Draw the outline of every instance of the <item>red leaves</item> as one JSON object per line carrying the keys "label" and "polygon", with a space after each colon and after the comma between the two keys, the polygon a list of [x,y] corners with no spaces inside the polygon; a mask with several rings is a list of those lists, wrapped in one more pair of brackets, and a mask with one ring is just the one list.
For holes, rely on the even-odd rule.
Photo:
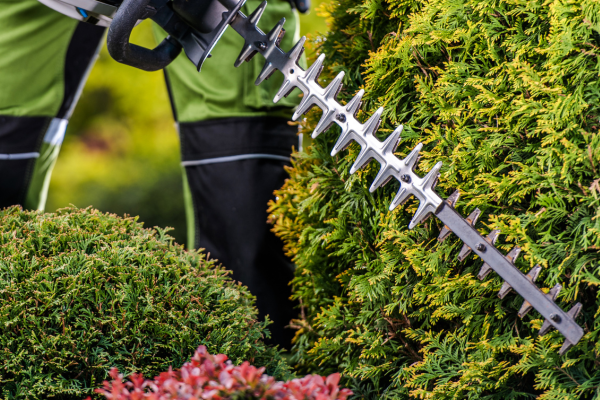
{"label": "red leaves", "polygon": [[213,355],[208,353],[205,346],[200,346],[190,361],[178,371],[163,372],[153,380],[145,380],[141,374],[132,374],[129,382],[123,382],[123,377],[116,368],[111,369],[112,382],[105,381],[102,389],[95,390],[102,394],[109,400],[225,400],[235,398],[281,400],[345,400],[353,393],[348,389],[339,389],[340,373],[333,374],[325,379],[318,375],[311,375],[284,383],[264,374],[264,368],[257,368],[246,362],[239,366],[233,366],[225,354]]}

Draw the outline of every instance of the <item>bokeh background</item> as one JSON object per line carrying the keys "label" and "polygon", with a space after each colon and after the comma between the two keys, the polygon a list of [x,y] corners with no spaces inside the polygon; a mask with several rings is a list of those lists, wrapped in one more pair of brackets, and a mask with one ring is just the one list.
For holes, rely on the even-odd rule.
{"label": "bokeh background", "polygon": [[[158,226],[175,228],[170,233],[180,245],[186,243],[186,231],[182,189],[179,144],[162,72],[149,73],[120,64],[112,60],[104,47],[95,65],[70,123],[62,149],[52,177],[46,211],[51,212],[71,204],[81,208],[91,206],[103,211],[124,215],[138,216],[146,227]],[[326,29],[325,21],[316,10],[321,2],[313,2],[311,12],[301,16],[301,33],[314,39]],[[151,47],[155,45],[149,21],[145,21],[134,30],[132,42]]]}

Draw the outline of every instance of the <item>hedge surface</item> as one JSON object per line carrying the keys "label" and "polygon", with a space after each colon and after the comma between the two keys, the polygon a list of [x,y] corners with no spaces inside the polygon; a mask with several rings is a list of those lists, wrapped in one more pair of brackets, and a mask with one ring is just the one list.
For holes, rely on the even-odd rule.
{"label": "hedge surface", "polygon": [[[600,186],[600,2],[585,0],[510,1],[502,0],[337,0],[324,7],[330,24],[330,33],[315,45],[327,56],[323,86],[340,71],[346,71],[345,88],[339,97],[347,102],[361,87],[366,90],[363,121],[382,105],[386,109],[378,136],[382,141],[398,124],[406,124],[397,155],[404,158],[419,141],[426,144],[417,170],[422,176],[438,161],[444,162],[437,191],[446,197],[459,188],[462,195],[456,207],[465,217],[478,206],[483,212],[476,227],[483,235],[497,227],[503,233],[497,245],[505,253],[518,244],[523,250],[515,265],[525,273],[537,263],[544,267],[536,284],[545,291],[559,283],[564,286],[557,301],[566,310],[579,300],[584,310],[577,321],[587,333],[578,345],[561,358],[557,353],[564,339],[556,330],[540,338],[537,333],[543,322],[534,310],[521,320],[516,316],[523,299],[514,293],[501,300],[496,296],[503,281],[494,273],[482,282],[475,278],[483,262],[472,255],[462,262],[455,259],[462,244],[454,235],[441,244],[436,239],[442,225],[435,217],[409,231],[407,226],[418,205],[414,199],[390,213],[387,209],[399,186],[395,181],[371,194],[367,191],[380,166],[375,161],[353,176],[348,171],[359,150],[357,143],[335,158],[329,154],[340,132],[337,127],[317,138],[306,152],[298,153],[285,186],[277,192],[278,200],[271,204],[271,220],[298,267],[294,282],[294,295],[303,305],[295,347],[298,368],[324,374],[340,369],[352,391],[367,398],[482,399],[565,399],[598,398],[600,393],[600,316],[599,310]],[[312,132],[321,113],[313,111],[302,125],[305,132]]]}
{"label": "hedge surface", "polygon": [[267,322],[258,322],[253,298],[245,287],[238,285],[228,277],[228,272],[198,252],[187,252],[162,230],[145,229],[133,218],[123,218],[89,209],[66,208],[50,214],[22,211],[16,207],[0,211],[0,399],[81,399],[103,384],[111,367],[116,367],[127,375],[135,371],[152,378],[172,366],[179,369],[201,344],[214,353],[226,353],[236,364],[248,360],[278,376],[287,376],[288,372],[277,351],[263,344]]}

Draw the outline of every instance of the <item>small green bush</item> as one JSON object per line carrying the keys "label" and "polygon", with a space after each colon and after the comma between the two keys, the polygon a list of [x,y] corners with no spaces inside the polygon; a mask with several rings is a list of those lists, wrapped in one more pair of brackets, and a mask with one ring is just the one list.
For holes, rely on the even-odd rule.
{"label": "small green bush", "polygon": [[136,372],[153,377],[171,366],[178,369],[201,344],[214,353],[227,353],[236,364],[246,360],[264,367],[273,375],[287,375],[286,367],[276,350],[263,345],[267,322],[259,322],[252,297],[245,287],[237,284],[228,277],[228,272],[209,261],[200,253],[183,251],[163,230],[147,230],[133,218],[121,218],[89,209],[64,208],[53,215],[22,211],[16,207],[0,211],[0,396],[4,399],[82,399],[107,380],[110,367],[116,367],[126,375]]}
{"label": "small green bush", "polygon": [[[514,293],[501,300],[496,296],[503,282],[495,272],[482,282],[476,276],[482,262],[473,255],[461,263],[456,258],[462,243],[454,236],[439,244],[436,238],[442,226],[434,217],[410,231],[407,227],[418,204],[414,199],[390,213],[388,207],[399,186],[395,181],[371,194],[367,191],[380,166],[374,162],[354,175],[347,173],[360,150],[356,144],[334,158],[329,154],[340,133],[336,128],[319,136],[306,153],[299,153],[288,180],[272,207],[272,218],[297,266],[293,295],[304,305],[295,347],[299,367],[314,373],[342,372],[355,394],[377,399],[587,399],[600,397],[600,298],[598,288],[600,284],[600,2],[588,0],[335,0],[324,9],[331,24],[326,40],[319,40],[319,50],[327,55],[323,85],[340,71],[346,72],[342,102],[350,99],[361,87],[366,90],[363,121],[381,106],[386,107],[378,139],[384,139],[399,124],[405,125],[397,155],[404,158],[419,141],[425,143],[418,169],[422,177],[438,160],[444,162],[437,191],[446,197],[458,188],[462,194],[456,208],[465,216],[478,207],[483,211],[476,229],[485,234],[495,227],[503,232],[497,246],[506,254],[514,244],[524,249],[515,265],[525,272],[538,263],[544,268],[536,283],[544,290],[562,283],[558,304],[566,310],[579,300],[584,309],[577,321],[586,331],[583,340],[563,357],[557,354],[564,338],[555,330],[540,338],[537,333],[543,321],[534,310],[522,320],[516,315],[523,299]],[[320,113],[309,114],[304,130],[313,130]]]}

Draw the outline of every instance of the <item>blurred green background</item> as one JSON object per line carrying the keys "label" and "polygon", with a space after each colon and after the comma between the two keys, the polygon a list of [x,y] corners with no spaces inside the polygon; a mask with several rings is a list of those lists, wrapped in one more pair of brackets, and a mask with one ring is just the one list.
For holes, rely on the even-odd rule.
{"label": "blurred green background", "polygon": [[[50,212],[72,204],[78,207],[92,206],[102,211],[137,216],[147,226],[174,227],[171,233],[181,245],[187,242],[182,190],[179,144],[162,72],[149,73],[119,64],[112,60],[104,47],[92,71],[81,98],[70,123],[62,149],[52,177],[46,210]],[[314,10],[321,2],[315,2],[309,15],[301,15],[301,31],[303,35],[315,37],[326,29],[325,22]],[[134,30],[132,42],[150,47],[155,45],[149,21],[145,21]]]}

